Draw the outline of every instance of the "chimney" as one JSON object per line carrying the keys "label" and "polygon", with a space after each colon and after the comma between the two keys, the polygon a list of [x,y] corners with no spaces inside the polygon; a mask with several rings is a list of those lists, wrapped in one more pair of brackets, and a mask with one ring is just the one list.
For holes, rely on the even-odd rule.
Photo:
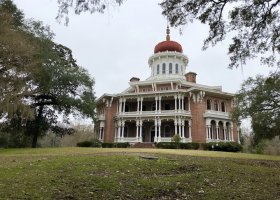
{"label": "chimney", "polygon": [[140,79],[136,77],[132,77],[130,80],[130,82],[136,82],[140,81]]}
{"label": "chimney", "polygon": [[196,83],[196,75],[198,75],[194,72],[189,72],[185,74],[186,80],[189,82]]}

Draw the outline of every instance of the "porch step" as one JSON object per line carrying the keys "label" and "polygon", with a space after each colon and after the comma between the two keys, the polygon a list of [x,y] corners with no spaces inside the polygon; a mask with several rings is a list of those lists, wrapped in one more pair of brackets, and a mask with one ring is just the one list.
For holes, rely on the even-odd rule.
{"label": "porch step", "polygon": [[139,143],[141,142],[137,143],[136,143],[132,146],[130,147],[133,148],[155,148],[155,147],[154,143],[149,142]]}

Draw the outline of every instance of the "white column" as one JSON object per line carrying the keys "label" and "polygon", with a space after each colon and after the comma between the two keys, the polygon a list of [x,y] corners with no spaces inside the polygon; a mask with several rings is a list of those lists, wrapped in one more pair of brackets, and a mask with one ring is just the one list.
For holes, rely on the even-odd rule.
{"label": "white column", "polygon": [[139,136],[139,121],[137,119],[136,124],[136,138],[140,137]]}
{"label": "white column", "polygon": [[100,127],[99,130],[99,140],[103,139],[102,138],[102,134],[101,136],[102,132],[102,127]]}
{"label": "white column", "polygon": [[159,129],[158,133],[159,131],[158,136],[158,140],[160,143],[161,135],[161,119],[158,119],[158,131]]}
{"label": "white column", "polygon": [[177,95],[174,96],[175,102],[175,113],[177,110]]}
{"label": "white column", "polygon": [[182,124],[182,120],[183,119],[179,118],[179,136],[182,137],[181,132]]}
{"label": "white column", "polygon": [[140,98],[138,96],[137,101],[137,112],[138,114],[140,109],[139,108],[139,102]]}
{"label": "white column", "polygon": [[174,120],[175,134],[177,134],[177,118],[174,119]]}
{"label": "white column", "polygon": [[122,121],[122,125],[121,138],[124,138],[124,131],[125,121]]}
{"label": "white column", "polygon": [[157,129],[158,131],[157,127],[158,128],[157,121],[156,117],[154,122],[155,128],[155,133],[154,142],[158,141],[157,140]]}
{"label": "white column", "polygon": [[219,126],[216,126],[216,139],[219,140]]}
{"label": "white column", "polygon": [[190,140],[192,137],[192,133],[191,129],[192,123],[191,125],[191,120],[188,121],[189,125],[189,136]]}
{"label": "white column", "polygon": [[159,96],[159,110],[158,108],[160,114],[161,112],[161,96]]}
{"label": "white column", "polygon": [[178,98],[178,104],[179,108],[178,108],[180,112],[181,108],[181,95],[179,95]]}
{"label": "white column", "polygon": [[125,109],[126,99],[124,99],[123,104],[123,112],[125,112]]}
{"label": "white column", "polygon": [[120,120],[118,122],[118,134],[117,138],[119,139],[121,136],[121,124],[122,124]]}
{"label": "white column", "polygon": [[141,115],[142,113],[143,101],[143,97],[141,97],[140,112]]}
{"label": "white column", "polygon": [[184,104],[184,96],[182,96],[182,110],[186,109],[183,107],[185,107]]}
{"label": "white column", "polygon": [[234,141],[233,134],[233,127],[230,128],[231,134],[231,138],[232,140],[230,141]]}
{"label": "white column", "polygon": [[119,104],[119,113],[123,112],[122,111],[122,99],[120,97]]}
{"label": "white column", "polygon": [[185,120],[183,120],[182,123],[182,138],[185,138]]}
{"label": "white column", "polygon": [[143,123],[141,119],[139,123],[140,127],[140,139],[142,142],[142,127]]}
{"label": "white column", "polygon": [[224,125],[223,129],[224,135],[224,140],[226,141],[227,140],[226,127]]}

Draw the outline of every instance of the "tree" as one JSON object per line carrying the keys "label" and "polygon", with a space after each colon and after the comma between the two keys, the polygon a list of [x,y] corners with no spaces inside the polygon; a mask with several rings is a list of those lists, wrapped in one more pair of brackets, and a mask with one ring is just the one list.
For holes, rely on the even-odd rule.
{"label": "tree", "polygon": [[[93,89],[94,81],[85,69],[77,65],[76,61],[73,57],[70,49],[62,45],[52,42],[53,34],[48,27],[44,26],[41,22],[31,21],[33,20],[25,21],[23,15],[10,0],[6,0],[0,3],[0,23],[4,24],[4,29],[0,28],[0,83],[5,87],[1,87],[0,102],[0,117],[5,118],[4,129],[15,133],[15,128],[11,127],[16,124],[16,132],[22,131],[28,134],[32,137],[32,147],[36,147],[38,137],[42,135],[50,128],[56,133],[61,135],[66,133],[70,134],[74,131],[71,129],[58,127],[56,124],[59,117],[63,117],[66,124],[70,115],[94,118],[95,99]],[[8,19],[7,23],[3,22],[2,19]],[[29,115],[24,114],[28,110]],[[22,119],[26,119],[24,123]]]}
{"label": "tree", "polygon": [[252,119],[252,127],[254,134],[254,140],[256,145],[261,139],[270,139],[280,134],[280,71],[271,73],[268,77],[265,77],[260,75],[255,78],[250,78],[243,83],[241,89],[238,93],[235,100],[235,107],[233,113],[233,118],[237,121],[249,117]]}
{"label": "tree", "polygon": [[68,14],[70,9],[73,8],[75,13],[76,14],[80,14],[83,12],[88,12],[93,13],[97,12],[100,13],[104,13],[105,9],[106,9],[111,6],[120,6],[123,2],[124,0],[77,0],[57,0],[59,7],[59,9],[57,17],[56,17],[58,21],[61,21],[63,19],[65,20],[65,24],[67,25],[69,21],[69,19]]}
{"label": "tree", "polygon": [[228,53],[230,56],[231,63],[229,65],[230,68],[237,67],[246,63],[247,60],[261,55],[261,63],[270,66],[276,64],[279,68],[280,64],[280,15],[279,10],[280,4],[280,0],[268,0],[264,1],[258,0],[212,0],[208,1],[202,0],[165,0],[160,4],[163,9],[163,13],[169,20],[172,26],[178,26],[185,25],[194,20],[198,20],[203,24],[208,24],[210,29],[208,37],[205,39],[203,49],[207,49],[209,45],[213,46],[222,41],[229,35],[234,35],[228,49]]}

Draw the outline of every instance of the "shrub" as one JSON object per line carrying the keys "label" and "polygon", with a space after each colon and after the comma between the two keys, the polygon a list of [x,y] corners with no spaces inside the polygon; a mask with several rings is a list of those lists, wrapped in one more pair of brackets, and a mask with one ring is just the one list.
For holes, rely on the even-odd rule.
{"label": "shrub", "polygon": [[103,144],[102,142],[102,148],[113,148],[114,147],[114,143],[108,143],[104,142]]}
{"label": "shrub", "polygon": [[237,152],[242,150],[242,146],[239,144],[235,142],[209,142],[211,143],[206,143],[203,145],[205,150],[216,151],[235,152]]}
{"label": "shrub", "polygon": [[8,145],[8,139],[6,137],[2,136],[0,136],[0,148],[4,148],[2,147],[6,148]]}
{"label": "shrub", "polygon": [[272,155],[280,155],[280,140],[279,136],[277,136],[271,140],[264,140],[259,143],[256,147],[256,153],[260,153]]}
{"label": "shrub", "polygon": [[77,145],[79,147],[101,147],[101,143],[102,144],[99,140],[96,139],[92,139],[94,140],[86,141],[78,142]]}
{"label": "shrub", "polygon": [[131,145],[127,142],[123,142],[125,143],[114,143],[114,147],[117,148],[126,148],[130,146]]}
{"label": "shrub", "polygon": [[180,134],[174,134],[171,140],[173,142],[178,143],[176,144],[180,143],[181,139],[182,138],[178,135]]}
{"label": "shrub", "polygon": [[180,149],[193,149],[197,150],[199,147],[199,143],[180,143],[179,146]]}
{"label": "shrub", "polygon": [[165,149],[175,149],[179,146],[175,143],[173,142],[160,142],[156,144],[157,149],[158,148]]}

